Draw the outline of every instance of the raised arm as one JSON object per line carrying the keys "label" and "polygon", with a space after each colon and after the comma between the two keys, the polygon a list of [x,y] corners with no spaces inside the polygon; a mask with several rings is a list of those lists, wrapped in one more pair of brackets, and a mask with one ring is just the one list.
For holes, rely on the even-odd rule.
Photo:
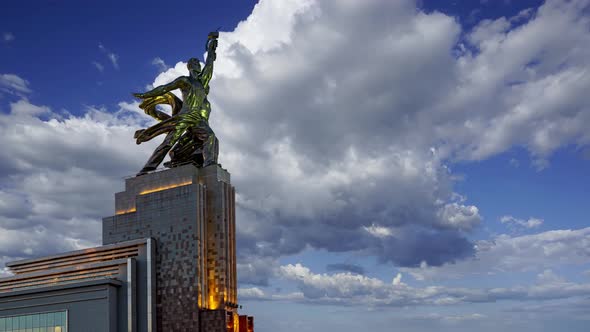
{"label": "raised arm", "polygon": [[213,71],[213,64],[216,58],[216,54],[217,40],[219,33],[217,32],[212,32],[208,35],[207,50],[207,56],[204,67],[199,77],[200,80],[204,88],[207,88],[212,77]]}
{"label": "raised arm", "polygon": [[134,93],[133,96],[140,98],[147,98],[159,96],[176,89],[182,88],[187,83],[185,77],[181,76],[176,79],[170,83],[156,87],[150,91],[143,93]]}

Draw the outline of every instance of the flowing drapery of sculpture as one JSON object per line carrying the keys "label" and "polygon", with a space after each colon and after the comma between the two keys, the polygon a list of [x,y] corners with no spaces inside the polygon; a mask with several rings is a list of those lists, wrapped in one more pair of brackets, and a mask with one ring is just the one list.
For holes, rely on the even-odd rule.
{"label": "flowing drapery of sculpture", "polygon": [[[213,32],[208,35],[206,48],[208,54],[202,71],[199,60],[195,58],[190,58],[187,64],[190,76],[181,76],[170,83],[157,87],[150,91],[143,93],[133,93],[135,97],[142,99],[140,106],[145,113],[160,121],[160,122],[146,129],[138,130],[134,136],[137,144],[148,141],[159,135],[166,134],[164,141],[157,147],[138,175],[141,175],[156,169],[169,152],[171,160],[164,165],[168,167],[191,162],[200,167],[216,164],[218,159],[218,141],[208,122],[211,106],[207,98],[209,86],[213,71],[213,65],[216,55],[218,32]],[[169,115],[157,109],[158,104],[169,104],[172,108],[172,113]],[[176,97],[171,91],[180,88],[182,95],[182,100]]]}

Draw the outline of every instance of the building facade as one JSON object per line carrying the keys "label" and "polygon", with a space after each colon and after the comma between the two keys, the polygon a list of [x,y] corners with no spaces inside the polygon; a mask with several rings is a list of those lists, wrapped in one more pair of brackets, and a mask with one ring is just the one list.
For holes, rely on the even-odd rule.
{"label": "building facade", "polygon": [[[6,264],[15,275],[0,280],[0,331],[20,331],[22,323],[26,326],[23,332],[28,332],[29,325],[42,331],[207,331],[253,331],[253,317],[238,315],[235,237],[235,190],[231,184],[229,173],[217,165],[201,168],[186,165],[126,179],[125,191],[115,194],[115,215],[103,219],[103,246],[79,251]],[[48,321],[50,315],[52,324],[61,323],[50,328]],[[43,316],[44,330],[39,325]],[[2,329],[9,322],[11,327]]]}
{"label": "building facade", "polygon": [[14,262],[6,264],[15,275],[0,279],[0,331],[102,331],[153,331],[153,315],[148,314],[156,304],[152,293],[147,292],[154,277],[154,267],[153,263],[155,244],[154,239],[141,239],[45,257]]}

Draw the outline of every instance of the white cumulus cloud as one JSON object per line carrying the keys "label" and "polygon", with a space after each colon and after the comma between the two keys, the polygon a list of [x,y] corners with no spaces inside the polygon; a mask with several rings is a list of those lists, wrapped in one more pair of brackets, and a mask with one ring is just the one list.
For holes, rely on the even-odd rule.
{"label": "white cumulus cloud", "polygon": [[29,82],[15,74],[0,74],[0,91],[20,95],[29,94],[31,91],[29,87]]}
{"label": "white cumulus cloud", "polygon": [[505,215],[507,216],[502,216],[500,220],[503,224],[506,224],[510,226],[517,226],[522,227],[528,229],[536,228],[542,225],[543,224],[543,220],[538,218],[529,218],[528,220],[520,219],[514,217],[509,215]]}
{"label": "white cumulus cloud", "polygon": [[471,275],[482,275],[504,273],[513,273],[523,271],[542,271],[561,266],[590,264],[590,228],[570,230],[554,230],[528,235],[514,236],[503,234],[495,237],[490,240],[484,240],[476,242],[476,251],[474,257],[453,263],[445,264],[435,267],[424,264],[416,268],[402,268],[402,271],[407,272],[419,280],[439,279],[465,277]]}

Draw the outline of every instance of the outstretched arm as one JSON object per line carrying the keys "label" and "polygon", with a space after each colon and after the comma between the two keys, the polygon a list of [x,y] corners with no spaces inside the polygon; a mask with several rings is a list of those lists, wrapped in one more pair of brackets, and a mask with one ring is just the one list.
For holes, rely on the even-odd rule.
{"label": "outstretched arm", "polygon": [[134,93],[133,96],[140,98],[148,98],[153,97],[160,96],[170,91],[180,88],[186,84],[186,78],[182,76],[176,79],[172,82],[164,85],[159,86],[155,88],[150,91],[143,93]]}
{"label": "outstretched arm", "polygon": [[208,35],[207,52],[207,58],[203,69],[199,77],[202,84],[204,88],[207,88],[212,77],[213,71],[213,64],[216,58],[216,52],[215,52],[217,45],[218,32],[213,32]]}

